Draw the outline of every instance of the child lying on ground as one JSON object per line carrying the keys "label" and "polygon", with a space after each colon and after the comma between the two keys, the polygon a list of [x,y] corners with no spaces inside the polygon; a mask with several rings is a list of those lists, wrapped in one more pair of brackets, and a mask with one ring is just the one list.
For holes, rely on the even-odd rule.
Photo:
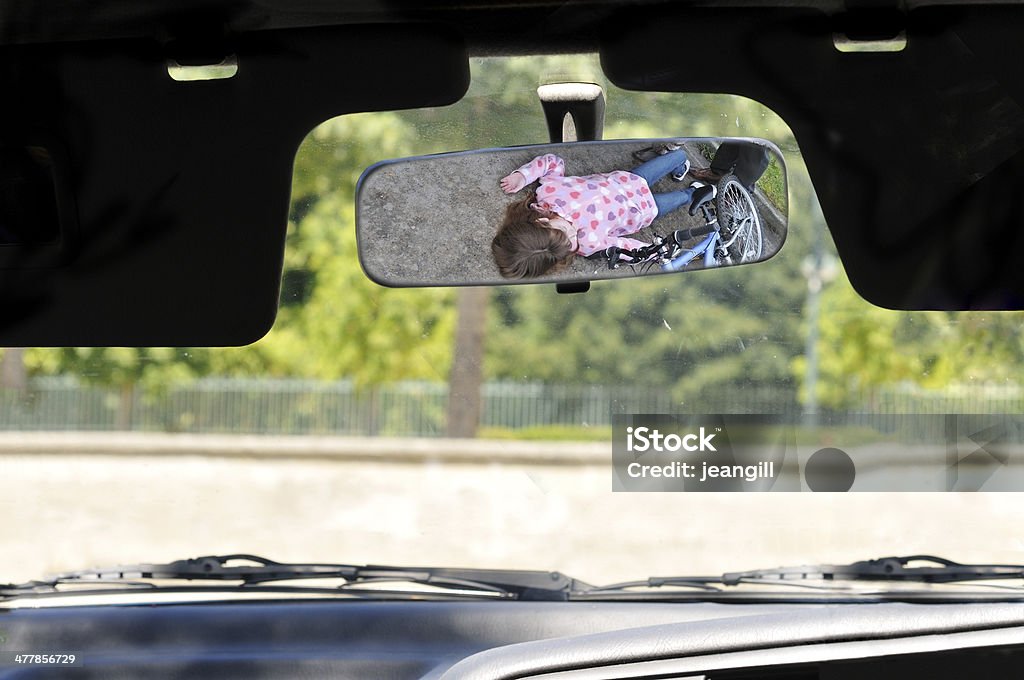
{"label": "child lying on ground", "polygon": [[649,244],[626,236],[650,225],[657,217],[689,204],[698,205],[715,192],[714,186],[699,186],[655,195],[649,187],[670,173],[681,180],[690,167],[685,151],[675,148],[629,171],[618,170],[584,176],[564,176],[564,160],[553,153],[537,157],[500,180],[500,186],[507,193],[516,193],[538,179],[540,185],[523,199],[508,206],[504,219],[492,243],[492,253],[501,274],[507,278],[528,278],[555,272],[565,267],[575,255],[588,256],[614,246],[624,249],[635,249]]}

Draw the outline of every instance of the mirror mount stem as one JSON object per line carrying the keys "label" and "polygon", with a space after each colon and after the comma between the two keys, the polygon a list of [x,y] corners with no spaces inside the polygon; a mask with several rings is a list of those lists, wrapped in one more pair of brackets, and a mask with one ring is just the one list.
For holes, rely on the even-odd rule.
{"label": "mirror mount stem", "polygon": [[602,139],[605,109],[605,99],[603,90],[598,84],[578,82],[562,82],[538,86],[537,92],[546,120],[551,143],[559,143],[577,141],[597,141]]}

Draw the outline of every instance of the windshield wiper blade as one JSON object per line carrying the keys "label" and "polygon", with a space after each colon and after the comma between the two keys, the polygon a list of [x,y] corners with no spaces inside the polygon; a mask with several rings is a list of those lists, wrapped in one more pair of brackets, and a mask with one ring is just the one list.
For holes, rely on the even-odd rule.
{"label": "windshield wiper blade", "polygon": [[[915,555],[880,558],[839,565],[823,564],[772,568],[728,573],[722,574],[721,581],[724,585],[738,585],[742,583],[811,580],[838,581],[872,581],[934,583],[947,583],[1024,578],[1024,565],[964,564],[943,558],[929,555]],[[908,566],[920,562],[929,563],[933,566]]]}
{"label": "windshield wiper blade", "polygon": [[[808,598],[814,598],[813,591],[821,593],[847,593],[853,598],[864,594],[852,582],[948,584],[1024,578],[1024,565],[964,564],[932,555],[915,555],[866,560],[841,565],[824,564],[783,567],[724,573],[718,576],[678,576],[656,577],[593,587],[579,593],[582,599],[596,599],[611,596],[621,599],[627,597],[627,591],[633,591],[632,596],[654,599],[669,597],[682,597],[691,600],[723,598],[730,601],[740,597],[752,597],[751,592],[732,588],[743,585],[802,590]],[[670,594],[636,593],[637,589],[672,589]],[[1024,588],[1015,585],[1005,588],[1020,593]],[[757,597],[764,596],[764,588],[757,591]]]}
{"label": "windshield wiper blade", "polygon": [[54,593],[59,585],[100,583],[159,588],[151,581],[235,581],[242,590],[276,582],[310,579],[342,579],[345,583],[336,590],[341,591],[356,584],[395,582],[415,583],[451,590],[482,592],[519,600],[566,600],[575,589],[588,589],[589,585],[558,572],[513,570],[469,569],[428,567],[365,566],[323,563],[282,563],[247,553],[185,559],[163,564],[135,564],[67,572],[45,579],[18,585],[0,586],[0,597],[21,597],[33,594]]}

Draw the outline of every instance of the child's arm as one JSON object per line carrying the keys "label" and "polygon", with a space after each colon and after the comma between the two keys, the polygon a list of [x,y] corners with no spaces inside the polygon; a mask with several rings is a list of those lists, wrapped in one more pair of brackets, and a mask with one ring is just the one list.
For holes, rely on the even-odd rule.
{"label": "child's arm", "polygon": [[583,233],[579,241],[579,254],[586,256],[605,251],[608,247],[615,246],[621,249],[635,250],[647,246],[651,244],[639,240],[625,237],[607,236],[588,238],[584,232],[580,232]]}
{"label": "child's arm", "polygon": [[611,245],[615,245],[622,249],[627,249],[634,250],[652,245],[651,244],[631,238],[621,237],[612,239],[615,242]]}
{"label": "child's arm", "polygon": [[508,193],[514,193],[536,180],[545,177],[564,177],[564,160],[555,154],[546,154],[535,158],[501,180],[502,189]]}

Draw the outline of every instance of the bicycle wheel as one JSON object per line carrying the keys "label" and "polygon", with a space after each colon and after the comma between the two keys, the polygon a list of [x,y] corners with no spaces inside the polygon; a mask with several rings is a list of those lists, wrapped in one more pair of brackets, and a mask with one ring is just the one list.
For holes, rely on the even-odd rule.
{"label": "bicycle wheel", "polygon": [[733,263],[742,263],[753,262],[761,259],[763,248],[762,225],[752,196],[735,175],[729,174],[721,179],[717,187],[716,207],[723,245]]}

